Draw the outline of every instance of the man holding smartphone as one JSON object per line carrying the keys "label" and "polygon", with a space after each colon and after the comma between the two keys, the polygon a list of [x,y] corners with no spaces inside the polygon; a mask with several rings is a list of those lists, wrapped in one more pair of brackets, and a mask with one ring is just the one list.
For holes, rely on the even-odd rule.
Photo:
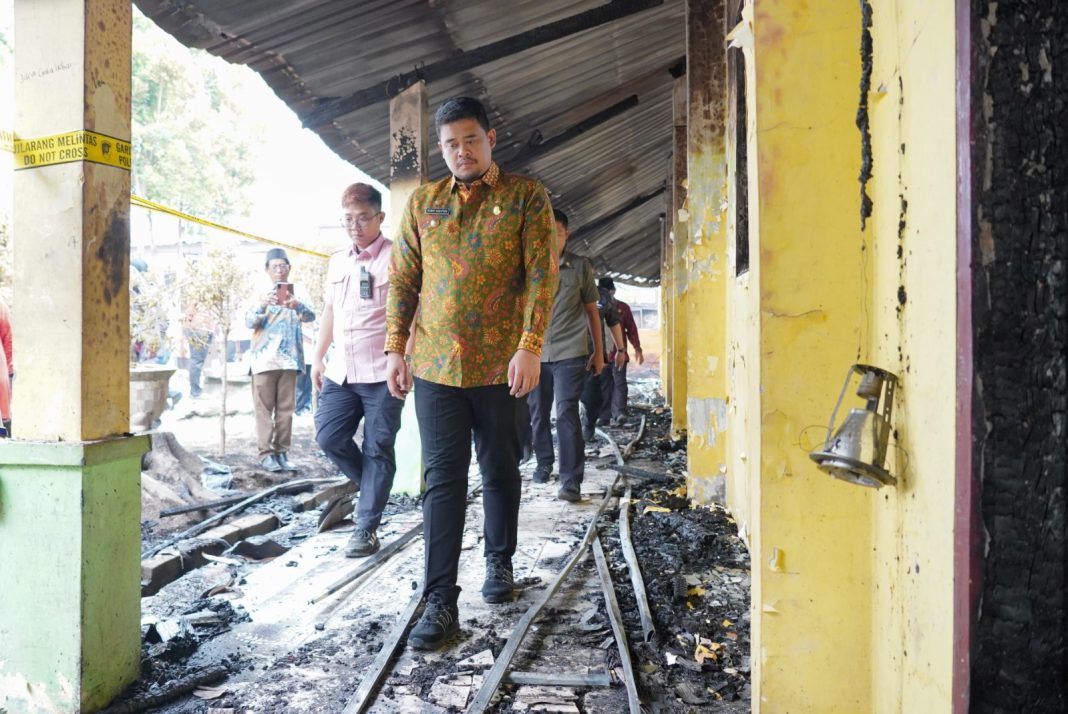
{"label": "man holding smartphone", "polygon": [[246,325],[253,330],[251,355],[252,389],[255,412],[260,465],[269,472],[296,471],[286,454],[290,448],[297,376],[304,368],[302,323],[314,321],[316,313],[295,298],[293,286],[289,281],[290,263],[286,252],[278,247],[266,252],[266,271],[271,287],[246,314]]}

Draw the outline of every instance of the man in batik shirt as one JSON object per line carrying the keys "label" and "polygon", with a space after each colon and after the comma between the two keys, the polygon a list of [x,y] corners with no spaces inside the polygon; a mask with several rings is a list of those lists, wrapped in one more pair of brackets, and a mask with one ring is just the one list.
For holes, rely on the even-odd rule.
{"label": "man in batik shirt", "polygon": [[[508,602],[514,597],[511,559],[516,549],[520,492],[518,420],[524,397],[539,383],[540,354],[559,274],[553,251],[554,227],[552,209],[545,189],[533,179],[502,173],[491,157],[497,139],[481,103],[468,97],[446,100],[435,115],[439,144],[452,176],[417,188],[407,204],[392,255],[390,288],[387,299],[387,383],[392,394],[401,399],[414,382],[416,411],[421,435],[426,489],[423,503],[425,547],[425,611],[408,638],[415,648],[440,649],[458,630],[457,573],[463,535],[472,433],[483,483],[486,574],[481,596],[489,603]],[[403,356],[417,307],[419,311],[413,357],[409,366]]]}

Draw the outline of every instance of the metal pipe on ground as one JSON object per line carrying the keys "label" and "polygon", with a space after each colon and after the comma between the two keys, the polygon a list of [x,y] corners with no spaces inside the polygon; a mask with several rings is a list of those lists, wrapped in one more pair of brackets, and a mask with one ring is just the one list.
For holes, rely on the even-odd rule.
{"label": "metal pipe on ground", "polygon": [[398,619],[388,639],[379,651],[369,671],[363,678],[356,692],[343,710],[343,714],[362,714],[373,701],[372,696],[385,678],[389,664],[396,655],[405,640],[405,636],[414,618],[422,599],[422,593],[416,591],[405,610]]}
{"label": "metal pipe on ground", "polygon": [[509,684],[539,686],[579,687],[609,687],[616,684],[609,673],[591,673],[587,674],[577,673],[518,672],[513,671],[505,673],[503,681]]}
{"label": "metal pipe on ground", "polygon": [[[238,503],[250,496],[246,493],[208,502],[197,503],[165,509],[160,511],[161,518],[202,510],[209,510]],[[308,483],[299,483],[295,485],[291,484],[277,492],[281,494],[289,494],[298,493],[311,487],[314,484]]]}
{"label": "metal pipe on ground", "polygon": [[257,502],[277,493],[287,487],[292,488],[298,484],[307,485],[335,482],[339,479],[303,479],[273,486],[247,498],[228,509],[217,514],[193,526],[188,529],[142,553],[141,558],[143,560],[152,556],[172,545],[201,532],[217,522],[222,520],[228,516],[238,512]]}
{"label": "metal pipe on ground", "polygon": [[628,697],[628,702],[630,714],[642,714],[641,702],[637,690],[632,661],[630,656],[628,643],[621,613],[616,596],[614,587],[599,536],[595,536],[592,543],[592,548],[600,576],[610,622],[614,633],[624,675],[624,682]]}
{"label": "metal pipe on ground", "polygon": [[[530,626],[556,592],[563,581],[586,552],[597,533],[597,521],[613,497],[614,488],[619,481],[618,475],[609,488],[594,514],[584,537],[571,557],[554,580],[515,625],[504,647],[490,670],[484,674],[483,683],[466,710],[466,714],[476,714],[486,711],[507,670]],[[610,444],[615,445],[610,436],[603,434]]]}
{"label": "metal pipe on ground", "polygon": [[643,578],[640,570],[636,553],[633,546],[630,528],[630,506],[632,494],[632,488],[628,484],[620,510],[619,527],[621,548],[630,573],[631,581],[638,607],[645,642],[649,642],[655,631]]}
{"label": "metal pipe on ground", "polygon": [[632,454],[634,449],[644,435],[646,424],[646,415],[642,414],[640,423],[637,435],[635,437],[624,449],[622,455],[624,460],[628,459]]}

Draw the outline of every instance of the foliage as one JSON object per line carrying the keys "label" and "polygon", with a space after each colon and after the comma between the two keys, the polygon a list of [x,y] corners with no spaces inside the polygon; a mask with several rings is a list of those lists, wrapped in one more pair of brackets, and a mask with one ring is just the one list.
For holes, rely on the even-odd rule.
{"label": "foliage", "polygon": [[[135,12],[132,66],[132,109],[133,193],[221,223],[235,214],[247,214],[250,204],[249,189],[253,182],[253,132],[240,129],[250,122],[236,119],[244,114],[240,100],[249,77],[245,68],[227,66],[203,52],[190,50],[180,45],[141,14]],[[187,223],[182,230],[198,230]]]}
{"label": "foliage", "polygon": [[[301,301],[312,306],[321,306],[326,284],[328,260],[320,257],[297,251],[288,251],[291,259],[293,280],[304,291],[303,295],[295,296]],[[322,252],[322,247],[312,248]]]}
{"label": "foliage", "polygon": [[170,317],[175,313],[176,295],[173,284],[173,278],[158,271],[147,270],[143,272],[131,267],[130,272],[130,318],[131,362],[144,361],[170,349],[168,334]]}
{"label": "foliage", "polygon": [[213,320],[225,333],[233,320],[241,313],[249,293],[249,281],[247,273],[240,266],[234,250],[225,243],[210,245],[205,256],[191,260],[187,268],[188,277],[183,287],[187,303],[200,306],[210,314]]}
{"label": "foliage", "polygon": [[238,267],[238,262],[234,251],[227,245],[209,247],[206,256],[190,264],[187,271],[189,277],[184,287],[188,304],[206,311],[220,327],[223,349],[221,382],[220,437],[220,453],[226,454],[226,427],[228,379],[225,349],[231,324],[241,312],[249,293],[248,275]]}

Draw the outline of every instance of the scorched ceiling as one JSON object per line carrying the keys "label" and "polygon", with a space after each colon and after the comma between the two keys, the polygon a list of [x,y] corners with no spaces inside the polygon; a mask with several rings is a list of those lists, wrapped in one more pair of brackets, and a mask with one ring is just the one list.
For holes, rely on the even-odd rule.
{"label": "scorched ceiling", "polygon": [[[593,257],[600,271],[639,284],[659,281],[661,217],[665,212],[668,168],[672,150],[672,82],[683,70],[685,30],[683,0],[623,0],[377,0],[366,2],[307,0],[135,0],[144,13],[181,42],[255,69],[296,114],[342,157],[383,183],[389,184],[389,98],[419,79],[427,79],[431,111],[447,97],[464,94],[479,97],[486,105],[500,141],[494,155],[504,168],[540,178],[550,191],[554,204],[569,213],[579,252]],[[445,175],[446,167],[435,148],[431,160],[431,178]]]}

